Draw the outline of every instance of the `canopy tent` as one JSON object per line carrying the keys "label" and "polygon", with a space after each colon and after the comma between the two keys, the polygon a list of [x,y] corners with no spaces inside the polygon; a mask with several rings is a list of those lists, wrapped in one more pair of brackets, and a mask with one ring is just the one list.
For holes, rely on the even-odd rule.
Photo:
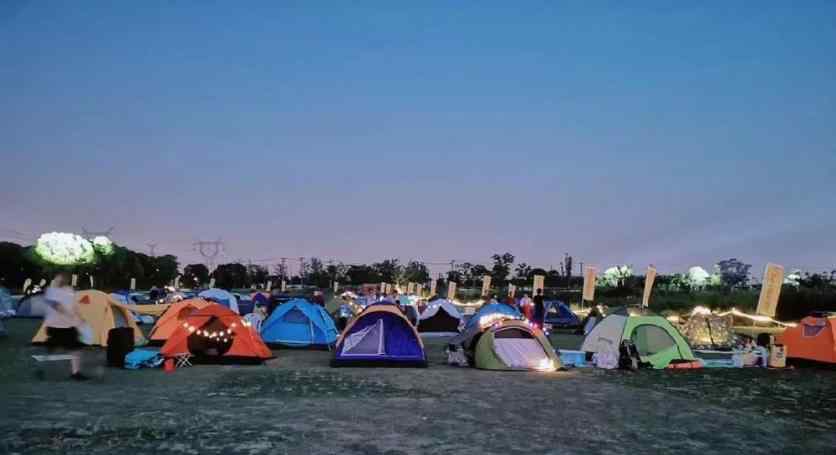
{"label": "canopy tent", "polygon": [[335,343],[338,335],[333,319],[322,306],[311,303],[304,299],[294,299],[277,308],[261,326],[261,336],[265,342],[278,344],[291,347],[330,346]]}
{"label": "canopy tent", "polygon": [[19,302],[15,316],[25,318],[43,318],[46,313],[47,304],[43,293],[35,293],[37,294],[32,294],[25,297]]}
{"label": "canopy tent", "polygon": [[228,308],[235,313],[239,313],[238,302],[234,295],[229,292],[222,289],[214,288],[210,288],[199,293],[198,296],[206,300],[209,300],[220,304]]}
{"label": "canopy tent", "polygon": [[186,354],[191,355],[194,361],[212,363],[260,363],[272,357],[272,353],[255,330],[239,315],[219,304],[211,304],[191,313],[185,319],[170,336],[160,350],[162,357],[171,358]]}
{"label": "canopy tent", "polygon": [[836,364],[836,314],[819,314],[805,317],[797,326],[788,328],[776,338],[776,342],[785,346],[788,359],[799,359],[832,364]]}
{"label": "canopy tent", "polygon": [[663,317],[652,315],[633,315],[611,314],[594,327],[584,340],[581,350],[588,353],[609,352],[618,353],[620,345],[623,340],[631,340],[636,347],[643,362],[648,362],[655,368],[659,369],[667,367],[673,361],[692,361],[696,360],[687,342],[676,328]]}
{"label": "canopy tent", "polygon": [[[144,345],[146,340],[131,314],[125,306],[121,305],[108,294],[95,290],[78,291],[75,295],[76,302],[79,306],[82,317],[92,330],[93,337],[91,345],[107,346],[108,330],[119,327],[128,327],[132,329],[134,334],[134,345]],[[32,340],[32,343],[41,343],[46,342],[46,327],[42,324],[40,328]]]}
{"label": "canopy tent", "polygon": [[734,334],[732,331],[732,315],[727,315],[723,316],[716,314],[698,312],[694,312],[689,318],[681,327],[682,334],[693,348],[704,349],[728,349],[733,347],[734,341]]}
{"label": "canopy tent", "polygon": [[415,328],[395,305],[377,304],[368,307],[359,315],[351,321],[338,339],[332,366],[352,366],[356,365],[375,366],[426,366],[426,357],[421,339]]}
{"label": "canopy tent", "polygon": [[581,325],[581,319],[572,311],[568,305],[560,301],[547,301],[545,304],[546,310],[545,319],[545,323],[560,328],[573,328]]}
{"label": "canopy tent", "polygon": [[492,303],[481,306],[468,321],[465,326],[465,330],[475,326],[483,325],[484,326],[488,325],[492,320],[497,319],[511,318],[512,319],[522,319],[523,317],[521,313],[515,308],[504,303]]}
{"label": "canopy tent", "polygon": [[149,342],[157,344],[164,343],[185,321],[189,315],[211,304],[210,302],[199,298],[184,300],[171,304],[168,308],[157,321],[149,333]]}
{"label": "canopy tent", "polygon": [[553,371],[560,367],[560,362],[552,346],[541,330],[526,321],[505,319],[498,321],[483,331],[476,344],[474,352],[469,355],[473,362],[473,366],[480,369],[514,371]]}
{"label": "canopy tent", "polygon": [[444,299],[436,299],[428,304],[427,308],[421,313],[418,322],[418,331],[424,333],[424,332],[433,333],[458,333],[458,329],[462,319],[462,315],[451,301]]}

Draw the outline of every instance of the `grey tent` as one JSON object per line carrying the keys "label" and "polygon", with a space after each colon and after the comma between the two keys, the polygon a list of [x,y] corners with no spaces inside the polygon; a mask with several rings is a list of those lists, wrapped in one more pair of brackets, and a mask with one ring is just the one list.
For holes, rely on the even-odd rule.
{"label": "grey tent", "polygon": [[46,313],[47,304],[44,296],[41,292],[37,294],[30,295],[20,300],[16,313],[16,317],[35,318],[43,318]]}

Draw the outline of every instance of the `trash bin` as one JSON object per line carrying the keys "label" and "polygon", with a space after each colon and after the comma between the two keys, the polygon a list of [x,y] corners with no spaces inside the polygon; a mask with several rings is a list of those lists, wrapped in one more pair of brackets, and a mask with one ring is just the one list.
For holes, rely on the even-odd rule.
{"label": "trash bin", "polygon": [[134,333],[132,328],[128,327],[123,327],[108,330],[107,345],[107,366],[123,368],[125,356],[134,349]]}

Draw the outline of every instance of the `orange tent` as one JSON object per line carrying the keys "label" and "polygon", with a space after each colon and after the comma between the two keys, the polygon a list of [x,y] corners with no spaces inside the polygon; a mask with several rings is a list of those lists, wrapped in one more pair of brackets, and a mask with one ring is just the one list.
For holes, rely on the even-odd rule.
{"label": "orange tent", "polygon": [[151,330],[149,334],[149,341],[159,343],[165,342],[186,319],[192,313],[209,305],[209,302],[200,298],[194,298],[180,301],[172,304],[160,318]]}
{"label": "orange tent", "polygon": [[[90,327],[93,336],[92,345],[97,346],[107,346],[108,331],[113,328],[122,327],[131,328],[134,334],[134,345],[143,345],[146,341],[141,330],[137,325],[129,310],[112,298],[109,294],[96,290],[87,290],[74,293],[80,310],[82,318]],[[42,324],[31,343],[42,343],[47,342],[46,327]]]}
{"label": "orange tent", "polygon": [[807,316],[797,326],[788,328],[782,334],[777,337],[777,343],[782,344],[786,347],[786,357],[830,363],[836,363],[836,316],[823,317]]}
{"label": "orange tent", "polygon": [[169,358],[188,353],[199,361],[205,360],[223,362],[259,362],[273,357],[272,352],[265,344],[258,333],[239,315],[219,304],[211,304],[189,314],[177,327],[160,350],[161,356]]}

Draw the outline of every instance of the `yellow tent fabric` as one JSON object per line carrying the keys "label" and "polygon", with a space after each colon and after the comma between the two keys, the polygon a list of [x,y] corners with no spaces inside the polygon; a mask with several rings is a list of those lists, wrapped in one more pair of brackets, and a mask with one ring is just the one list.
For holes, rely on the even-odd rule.
{"label": "yellow tent fabric", "polygon": [[[79,305],[82,316],[92,329],[93,335],[93,341],[92,345],[107,346],[107,336],[110,329],[118,327],[129,327],[133,329],[135,345],[144,345],[146,340],[129,311],[107,294],[96,290],[76,292],[76,301]],[[46,327],[42,324],[40,328],[32,340],[32,343],[41,343],[46,342]]]}

